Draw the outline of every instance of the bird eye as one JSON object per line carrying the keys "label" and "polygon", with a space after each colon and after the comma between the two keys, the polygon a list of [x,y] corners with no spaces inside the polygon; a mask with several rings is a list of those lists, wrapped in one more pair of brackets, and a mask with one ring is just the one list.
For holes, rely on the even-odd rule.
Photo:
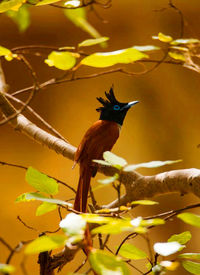
{"label": "bird eye", "polygon": [[113,108],[115,110],[120,110],[120,106],[118,105],[114,105]]}

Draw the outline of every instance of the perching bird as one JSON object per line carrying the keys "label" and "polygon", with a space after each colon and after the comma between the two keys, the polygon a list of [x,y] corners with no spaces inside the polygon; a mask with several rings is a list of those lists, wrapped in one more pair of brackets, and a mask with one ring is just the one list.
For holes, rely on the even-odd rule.
{"label": "perching bird", "polygon": [[102,159],[104,151],[110,151],[117,140],[119,136],[120,130],[127,112],[131,106],[135,105],[139,101],[134,101],[127,103],[122,103],[117,100],[114,94],[112,87],[109,92],[110,93],[105,92],[106,100],[101,97],[96,98],[103,106],[95,110],[100,111],[100,116],[99,120],[94,123],[87,131],[84,136],[76,152],[75,157],[74,164],[80,162],[80,176],[74,205],[74,209],[81,212],[86,212],[87,208],[87,201],[88,193],[90,185],[91,177],[96,176],[97,168],[91,160],[98,159]]}

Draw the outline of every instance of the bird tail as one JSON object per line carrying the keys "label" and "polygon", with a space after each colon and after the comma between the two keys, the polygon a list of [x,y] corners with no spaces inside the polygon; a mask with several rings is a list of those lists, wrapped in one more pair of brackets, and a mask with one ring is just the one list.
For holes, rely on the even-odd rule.
{"label": "bird tail", "polygon": [[90,167],[84,165],[84,167],[81,167],[80,165],[80,175],[77,192],[76,195],[74,205],[74,209],[81,212],[86,212],[87,208],[87,200],[89,189],[91,179],[91,175],[92,176]]}

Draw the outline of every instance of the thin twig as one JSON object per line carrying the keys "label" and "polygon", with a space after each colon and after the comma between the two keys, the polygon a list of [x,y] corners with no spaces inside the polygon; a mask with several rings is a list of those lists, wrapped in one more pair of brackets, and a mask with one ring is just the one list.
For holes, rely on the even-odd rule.
{"label": "thin twig", "polygon": [[17,219],[27,228],[31,230],[39,232],[38,231],[38,230],[28,225],[22,220],[20,216],[17,216]]}
{"label": "thin twig", "polygon": [[69,143],[69,141],[68,141],[56,130],[48,123],[37,113],[29,106],[24,103],[24,102],[13,96],[7,93],[5,93],[6,97],[7,97],[16,102],[22,105],[23,106],[25,106],[25,110],[26,108],[29,112],[30,113],[40,121],[46,128],[56,136],[60,138],[66,142]]}
{"label": "thin twig", "polygon": [[172,0],[169,0],[169,6],[173,9],[179,14],[180,18],[180,33],[179,37],[182,38],[184,34],[184,16],[182,11],[176,6],[174,4]]}
{"label": "thin twig", "polygon": [[0,242],[5,246],[11,251],[13,250],[11,246],[1,237],[0,238]]}
{"label": "thin twig", "polygon": [[131,239],[136,237],[138,234],[139,233],[134,233],[136,232],[132,233],[131,233],[125,237],[118,247],[116,251],[115,255],[118,255],[119,251],[122,246],[127,240],[131,238]]}
{"label": "thin twig", "polygon": [[[81,80],[94,78],[109,74],[121,72],[122,73],[132,75],[139,75],[136,73],[132,73],[134,72],[127,71],[122,68],[115,68],[109,70],[92,74],[78,77],[68,79],[64,79],[58,80],[55,78],[50,79],[40,84],[40,89],[42,89],[52,85],[60,84],[68,82],[76,81]],[[29,87],[19,90],[11,94],[14,96],[28,92],[33,89],[33,86],[29,86]],[[170,60],[162,60],[162,63],[177,65],[181,65],[184,63],[182,62],[178,62]],[[142,60],[142,62],[149,63],[159,63],[160,66],[161,62],[160,60],[153,60],[148,59],[150,60]],[[150,70],[147,71],[150,72]]]}
{"label": "thin twig", "polygon": [[[2,161],[0,161],[0,165],[4,165],[13,167],[20,168],[26,170],[29,168],[21,165],[19,165],[15,164]],[[53,179],[54,179],[59,183],[65,186],[75,193],[76,193],[76,190],[72,187],[64,182],[54,177],[47,174],[46,174],[47,176]]]}
{"label": "thin twig", "polygon": [[150,219],[159,218],[166,216],[168,216],[164,219],[168,219],[172,217],[171,215],[175,215],[186,210],[200,207],[200,203],[196,204],[190,205],[180,209],[172,210],[162,213],[151,216],[145,217],[142,219],[146,220]]}
{"label": "thin twig", "polygon": [[88,258],[85,258],[83,262],[82,261],[81,265],[79,265],[73,273],[77,273],[86,263]]}
{"label": "thin twig", "polygon": [[[20,60],[23,62],[30,72],[32,77],[33,81],[34,84],[30,94],[27,100],[24,104],[19,110],[15,110],[15,112],[1,121],[0,120],[0,125],[3,125],[9,122],[15,118],[25,110],[26,106],[28,106],[32,100],[34,96],[36,91],[38,91],[39,87],[39,82],[37,78],[36,74],[32,67],[28,61],[23,55],[19,55]],[[1,92],[3,92],[2,90]]]}

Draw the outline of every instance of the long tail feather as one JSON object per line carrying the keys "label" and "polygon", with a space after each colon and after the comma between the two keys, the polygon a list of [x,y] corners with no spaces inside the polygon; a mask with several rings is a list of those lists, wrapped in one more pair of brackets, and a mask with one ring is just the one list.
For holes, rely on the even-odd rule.
{"label": "long tail feather", "polygon": [[89,189],[91,177],[91,168],[85,165],[82,167],[80,167],[80,175],[77,192],[76,195],[74,206],[74,209],[81,212],[86,212],[87,208],[87,200]]}

